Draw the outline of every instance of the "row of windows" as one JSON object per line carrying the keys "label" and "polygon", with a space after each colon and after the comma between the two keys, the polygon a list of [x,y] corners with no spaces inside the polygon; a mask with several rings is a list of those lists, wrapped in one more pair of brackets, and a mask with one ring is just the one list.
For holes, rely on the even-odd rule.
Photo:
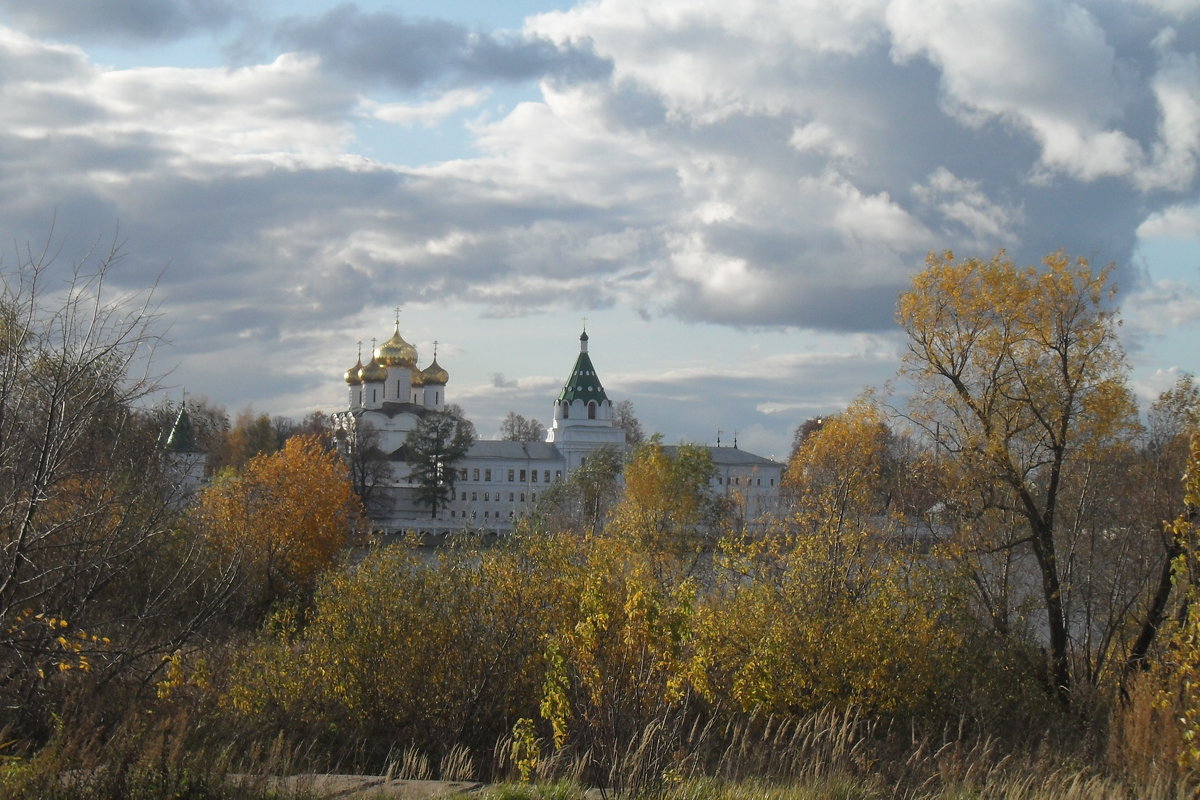
{"label": "row of windows", "polygon": [[[477,511],[466,512],[468,511],[463,511],[458,513],[458,517],[465,518],[469,516],[472,518],[477,518]],[[483,511],[483,519],[490,519],[488,511]],[[501,512],[497,511],[494,515],[494,519],[501,519]],[[456,512],[451,509],[449,516],[452,518],[456,518]],[[510,510],[507,515],[510,519],[514,517],[514,512]]]}
{"label": "row of windows", "polygon": [[[747,476],[746,485],[762,486],[761,478],[751,478]],[[734,476],[728,479],[727,484],[732,485],[742,485],[741,476]],[[719,485],[726,482],[719,476],[715,479]],[[769,486],[775,486],[775,478],[769,478]]]}
{"label": "row of windows", "polygon": [[[483,502],[502,502],[502,492],[483,492]],[[519,493],[519,502],[523,503],[526,502],[526,492],[517,493],[508,492],[508,502],[518,502],[516,499]],[[453,500],[467,501],[468,497],[468,491],[461,491],[450,498]],[[478,502],[478,496],[480,493],[476,491],[471,491],[469,500],[473,502]],[[536,502],[536,493],[529,494],[530,502]]]}
{"label": "row of windows", "polygon": [[[507,472],[507,482],[511,483],[516,482],[524,483],[528,482],[539,483],[539,470],[533,470],[509,468]],[[482,482],[493,482],[493,472],[497,482],[505,472],[499,468],[495,469],[487,468],[472,468],[470,472],[470,480],[480,482],[482,473]],[[541,471],[541,481],[545,483],[551,483],[551,470],[546,469]],[[468,469],[463,468],[459,470],[459,480],[468,480]],[[554,481],[562,480],[562,470],[554,470]]]}

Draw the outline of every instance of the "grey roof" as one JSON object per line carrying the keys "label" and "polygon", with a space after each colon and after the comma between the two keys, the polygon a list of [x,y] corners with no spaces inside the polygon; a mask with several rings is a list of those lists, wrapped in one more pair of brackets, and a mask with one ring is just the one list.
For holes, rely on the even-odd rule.
{"label": "grey roof", "polygon": [[[714,466],[767,466],[783,468],[783,464],[761,456],[733,447],[722,447],[702,445],[693,445],[701,447],[708,451]],[[674,445],[664,445],[663,450],[670,455],[675,455],[679,447]]]}
{"label": "grey roof", "polygon": [[513,460],[562,460],[562,456],[555,444],[543,442],[529,442],[486,440],[478,440],[471,446],[466,458],[477,458]]}

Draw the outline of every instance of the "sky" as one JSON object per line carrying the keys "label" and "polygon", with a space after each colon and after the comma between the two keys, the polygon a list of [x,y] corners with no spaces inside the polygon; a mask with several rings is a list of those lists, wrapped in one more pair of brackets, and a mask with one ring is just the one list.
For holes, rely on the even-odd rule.
{"label": "sky", "polygon": [[0,224],[6,268],[19,248],[50,245],[64,266],[117,239],[122,255],[109,281],[116,293],[153,289],[168,342],[156,355],[167,397],[203,396],[230,409],[294,416],[346,408],[345,369],[391,331],[398,306],[401,335],[449,371],[448,400],[461,404],[483,436],[495,436],[507,411],[549,422],[552,402],[572,367],[585,318],[591,355],[611,399],[632,401],[644,427],[669,441],[722,442],[783,459],[799,422],[842,409],[867,386],[882,386],[895,376],[903,343],[895,324],[895,300],[932,250],[986,258],[1002,248],[1023,265],[1058,249],[1115,266],[1133,386],[1144,402],[1200,366],[1200,0],[738,0],[304,2],[211,0],[0,0]]}

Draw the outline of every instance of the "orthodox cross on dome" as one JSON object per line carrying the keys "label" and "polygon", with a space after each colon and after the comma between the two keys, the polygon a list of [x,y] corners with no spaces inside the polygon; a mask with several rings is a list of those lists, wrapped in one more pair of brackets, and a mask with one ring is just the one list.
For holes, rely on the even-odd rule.
{"label": "orthodox cross on dome", "polygon": [[438,345],[439,344],[437,340],[433,340],[433,358],[436,362]]}
{"label": "orthodox cross on dome", "polygon": [[397,331],[399,324],[399,318],[401,310],[401,306],[398,305],[394,307],[395,317],[395,324]]}
{"label": "orthodox cross on dome", "polygon": [[361,363],[361,356],[362,340],[358,340],[357,344],[358,352],[358,359]]}

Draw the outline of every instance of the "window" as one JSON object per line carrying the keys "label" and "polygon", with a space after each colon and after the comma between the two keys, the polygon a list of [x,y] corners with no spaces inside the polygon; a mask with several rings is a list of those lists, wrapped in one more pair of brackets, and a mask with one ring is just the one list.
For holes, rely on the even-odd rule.
{"label": "window", "polygon": [[514,493],[510,492],[508,496],[509,503],[514,501]]}
{"label": "window", "polygon": [[588,405],[588,419],[596,419],[596,405],[595,401],[590,401]]}
{"label": "window", "polygon": [[520,500],[523,504],[525,501],[525,493],[523,492],[521,493],[520,494]]}
{"label": "window", "polygon": [[490,500],[490,494],[487,492],[485,492],[483,498],[485,503],[486,502]]}
{"label": "window", "polygon": [[477,500],[477,493],[472,491],[471,498],[472,502]]}
{"label": "window", "polygon": [[537,482],[538,480],[538,472],[536,469],[531,471],[531,481],[533,482]]}
{"label": "window", "polygon": [[551,479],[549,470],[544,470],[543,476],[543,480],[545,483],[549,483]]}
{"label": "window", "polygon": [[511,484],[515,479],[515,469],[509,468],[507,474],[507,479]]}
{"label": "window", "polygon": [[484,515],[484,519],[490,518],[489,517],[489,512],[487,511],[485,511],[483,517]]}
{"label": "window", "polygon": [[772,478],[770,480],[770,486],[774,486],[775,484],[775,480],[776,479]]}
{"label": "window", "polygon": [[761,478],[756,478],[755,481],[755,485],[757,486],[761,486]]}
{"label": "window", "polygon": [[536,492],[535,492],[531,494],[531,502],[536,502],[536,496],[537,498]]}
{"label": "window", "polygon": [[459,470],[459,480],[467,480],[467,474],[468,476],[467,470],[464,468]]}
{"label": "window", "polygon": [[523,484],[526,480],[526,471],[525,469],[521,469],[519,475],[519,479]]}
{"label": "window", "polygon": [[562,404],[562,415],[564,419],[569,418],[569,404],[566,400]]}
{"label": "window", "polygon": [[478,481],[480,477],[480,471],[477,467],[472,470],[472,480]]}
{"label": "window", "polygon": [[485,469],[484,474],[484,482],[491,482],[492,478],[492,469]]}
{"label": "window", "polygon": [[372,401],[373,405],[376,401],[377,395],[377,390],[373,389],[372,392]]}

